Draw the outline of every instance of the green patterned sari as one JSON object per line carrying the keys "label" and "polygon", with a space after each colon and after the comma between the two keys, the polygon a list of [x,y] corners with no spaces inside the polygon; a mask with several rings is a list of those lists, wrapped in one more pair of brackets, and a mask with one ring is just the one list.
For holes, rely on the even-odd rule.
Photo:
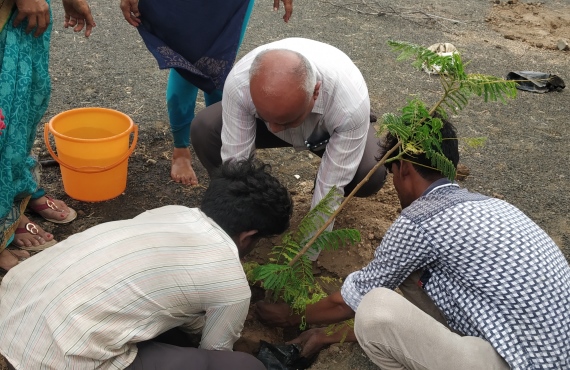
{"label": "green patterned sari", "polygon": [[[14,230],[31,194],[37,190],[38,184],[33,170],[36,165],[36,160],[30,156],[31,150],[35,139],[37,127],[48,106],[51,87],[48,69],[51,24],[42,36],[35,38],[32,33],[26,34],[27,21],[22,22],[16,29],[12,24],[17,10],[11,10],[0,34],[0,107],[4,114],[6,127],[0,136],[0,251],[5,247]],[[11,6],[5,1],[2,6]]]}

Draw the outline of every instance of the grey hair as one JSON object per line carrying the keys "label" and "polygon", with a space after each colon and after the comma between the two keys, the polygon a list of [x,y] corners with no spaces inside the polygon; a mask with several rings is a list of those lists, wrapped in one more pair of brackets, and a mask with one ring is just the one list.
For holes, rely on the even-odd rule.
{"label": "grey hair", "polygon": [[317,81],[315,70],[313,69],[312,65],[308,59],[300,53],[289,49],[266,49],[257,54],[250,66],[249,75],[250,80],[258,74],[261,67],[263,57],[269,52],[273,51],[277,51],[294,53],[300,59],[300,63],[290,71],[285,71],[285,73],[289,73],[296,76],[304,77],[304,80],[299,88],[306,92],[308,100],[312,97]]}

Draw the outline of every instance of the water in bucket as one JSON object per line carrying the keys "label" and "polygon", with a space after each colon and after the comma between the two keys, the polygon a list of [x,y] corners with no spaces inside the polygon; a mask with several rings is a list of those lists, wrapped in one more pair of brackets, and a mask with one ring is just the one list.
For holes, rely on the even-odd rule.
{"label": "water in bucket", "polygon": [[[128,116],[118,111],[102,108],[78,108],[58,114],[47,123],[44,130],[44,139],[49,152],[55,160],[59,162],[65,191],[69,196],[77,200],[93,202],[107,200],[117,197],[125,190],[127,181],[128,159],[135,147],[138,137],[138,128]],[[52,150],[49,140],[49,132],[54,136],[57,154]],[[134,133],[132,144],[129,147],[130,133]]]}

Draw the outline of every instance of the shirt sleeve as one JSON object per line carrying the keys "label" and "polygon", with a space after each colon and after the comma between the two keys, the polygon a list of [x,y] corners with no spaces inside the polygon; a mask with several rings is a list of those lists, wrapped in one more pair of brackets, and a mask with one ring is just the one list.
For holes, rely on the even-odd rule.
{"label": "shirt sleeve", "polygon": [[200,348],[210,350],[232,350],[234,343],[239,339],[249,308],[250,299],[248,298],[230,305],[214,306],[208,308],[205,315],[205,324],[203,328]]}
{"label": "shirt sleeve", "polygon": [[356,311],[362,299],[370,290],[380,287],[395,289],[413,272],[424,267],[436,259],[436,255],[423,230],[408,218],[400,216],[386,233],[380,245],[376,250],[374,259],[364,268],[349,275],[346,279],[341,289],[341,294],[346,304]]}
{"label": "shirt sleeve", "polygon": [[246,79],[245,72],[238,69],[229,75],[224,88],[222,103],[222,116],[223,122],[221,134],[222,147],[221,148],[221,155],[222,161],[231,158],[247,158],[254,152],[255,148],[256,129],[255,108],[249,94],[248,79]]}
{"label": "shirt sleeve", "polygon": [[370,123],[370,107],[368,99],[361,100],[360,107],[349,112],[344,112],[338,107],[324,117],[327,126],[334,127],[334,130],[327,145],[318,170],[313,198],[311,208],[313,208],[330,190],[335,185],[338,189],[340,194],[344,194],[344,187],[352,181],[360,164],[365,149]]}

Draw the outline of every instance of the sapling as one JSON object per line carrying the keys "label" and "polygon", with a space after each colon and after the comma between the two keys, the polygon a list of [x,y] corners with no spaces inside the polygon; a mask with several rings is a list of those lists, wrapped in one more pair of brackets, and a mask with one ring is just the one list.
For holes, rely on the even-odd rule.
{"label": "sapling", "polygon": [[[312,263],[303,252],[302,256],[299,253],[315,232],[333,212],[340,202],[338,190],[334,186],[321,201],[301,220],[297,230],[286,233],[283,237],[280,244],[271,249],[269,263],[261,265],[249,265],[245,268],[249,279],[255,281],[261,281],[264,289],[269,292],[270,297],[273,301],[282,300],[290,305],[295,313],[303,314],[307,305],[318,301],[327,296],[320,284],[319,280],[329,281],[325,278],[316,279],[313,274]],[[338,229],[320,233],[312,245],[314,250],[335,250],[344,245],[360,242],[360,232],[355,229]],[[296,263],[291,263],[293,257],[297,257]],[[300,327],[304,328],[304,321]]]}

